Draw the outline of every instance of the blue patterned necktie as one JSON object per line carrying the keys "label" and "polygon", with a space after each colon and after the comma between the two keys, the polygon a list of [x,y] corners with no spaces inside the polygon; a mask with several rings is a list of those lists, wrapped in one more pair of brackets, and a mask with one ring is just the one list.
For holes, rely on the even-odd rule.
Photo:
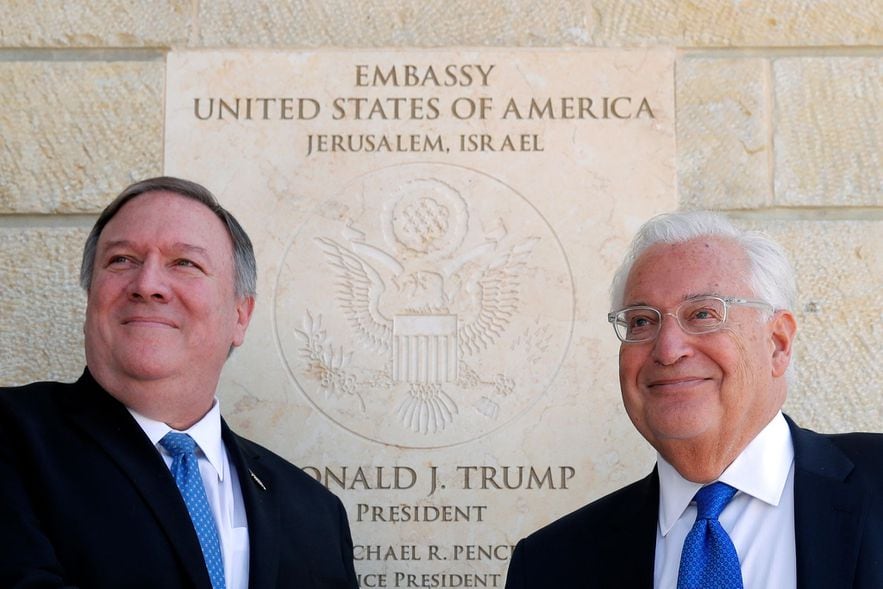
{"label": "blue patterned necktie", "polygon": [[679,569],[677,589],[743,589],[739,559],[731,539],[718,520],[719,515],[736,493],[736,489],[722,482],[716,482],[700,489],[695,496],[697,507],[697,518],[684,542]]}
{"label": "blue patterned necktie", "polygon": [[225,589],[225,577],[218,533],[198,467],[198,460],[195,454],[196,443],[188,434],[169,432],[159,442],[172,456],[171,472],[184,500],[199,541],[213,589]]}

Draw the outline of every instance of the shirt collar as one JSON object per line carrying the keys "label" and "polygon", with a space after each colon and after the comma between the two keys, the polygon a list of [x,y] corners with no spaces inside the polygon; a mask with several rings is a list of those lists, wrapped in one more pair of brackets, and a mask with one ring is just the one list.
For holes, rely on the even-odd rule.
{"label": "shirt collar", "polygon": [[[794,457],[794,452],[790,431],[782,413],[778,412],[775,416],[720,476],[718,480],[726,483],[744,493],[774,506],[778,504],[783,494]],[[692,501],[695,494],[703,485],[683,478],[671,464],[658,454],[657,459],[660,487],[659,527],[663,537],[668,533]]]}
{"label": "shirt collar", "polygon": [[[215,398],[212,406],[205,416],[189,428],[180,432],[191,436],[206,459],[213,468],[217,474],[219,481],[223,481],[225,477],[224,449],[221,434],[221,426],[220,409],[218,399]],[[157,449],[164,455],[168,455],[167,451],[158,443],[170,431],[179,431],[173,429],[165,423],[148,418],[131,409],[127,408],[130,413]]]}

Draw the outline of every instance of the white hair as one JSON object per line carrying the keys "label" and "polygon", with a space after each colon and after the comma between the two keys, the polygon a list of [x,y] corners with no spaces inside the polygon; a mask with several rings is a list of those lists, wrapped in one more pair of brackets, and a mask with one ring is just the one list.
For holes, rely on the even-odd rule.
{"label": "white hair", "polygon": [[796,302],[796,281],[794,271],[783,248],[779,244],[760,232],[740,230],[721,214],[702,211],[665,213],[652,218],[641,227],[631,242],[628,253],[614,276],[610,291],[612,312],[623,306],[626,282],[634,264],[646,250],[657,244],[679,244],[703,237],[716,237],[731,241],[742,248],[749,261],[749,282],[754,296],[770,304],[777,310],[793,310]]}

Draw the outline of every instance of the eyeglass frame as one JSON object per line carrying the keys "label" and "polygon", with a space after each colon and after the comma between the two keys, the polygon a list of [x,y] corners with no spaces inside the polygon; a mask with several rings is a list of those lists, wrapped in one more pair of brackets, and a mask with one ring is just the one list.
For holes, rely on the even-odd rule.
{"label": "eyeglass frame", "polygon": [[[699,295],[684,300],[671,312],[664,312],[657,308],[647,305],[636,305],[625,307],[617,311],[608,313],[607,318],[620,342],[624,344],[633,344],[653,342],[657,339],[662,327],[662,321],[665,316],[673,316],[681,331],[690,335],[701,335],[720,331],[727,322],[729,307],[733,305],[751,306],[767,308],[772,312],[776,311],[775,306],[765,301],[728,296],[706,295]],[[723,305],[723,314],[720,323],[712,329],[697,331],[688,330],[681,322],[679,311],[685,304],[705,299],[714,299],[720,301]],[[658,314],[659,318],[655,333],[647,339],[629,340],[622,337],[617,329],[616,316],[629,310],[646,310],[653,311]]]}

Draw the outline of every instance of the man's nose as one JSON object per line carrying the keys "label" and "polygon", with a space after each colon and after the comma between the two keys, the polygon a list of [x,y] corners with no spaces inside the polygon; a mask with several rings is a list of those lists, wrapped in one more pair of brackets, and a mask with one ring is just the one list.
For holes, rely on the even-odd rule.
{"label": "man's nose", "polygon": [[149,259],[144,261],[136,271],[129,284],[129,290],[128,295],[130,299],[144,301],[149,300],[162,302],[167,301],[170,297],[171,291],[169,287],[167,277],[161,264],[155,261]]}
{"label": "man's nose", "polygon": [[674,313],[666,313],[662,315],[658,334],[653,345],[652,358],[661,365],[671,365],[692,354],[691,336],[683,331]]}

